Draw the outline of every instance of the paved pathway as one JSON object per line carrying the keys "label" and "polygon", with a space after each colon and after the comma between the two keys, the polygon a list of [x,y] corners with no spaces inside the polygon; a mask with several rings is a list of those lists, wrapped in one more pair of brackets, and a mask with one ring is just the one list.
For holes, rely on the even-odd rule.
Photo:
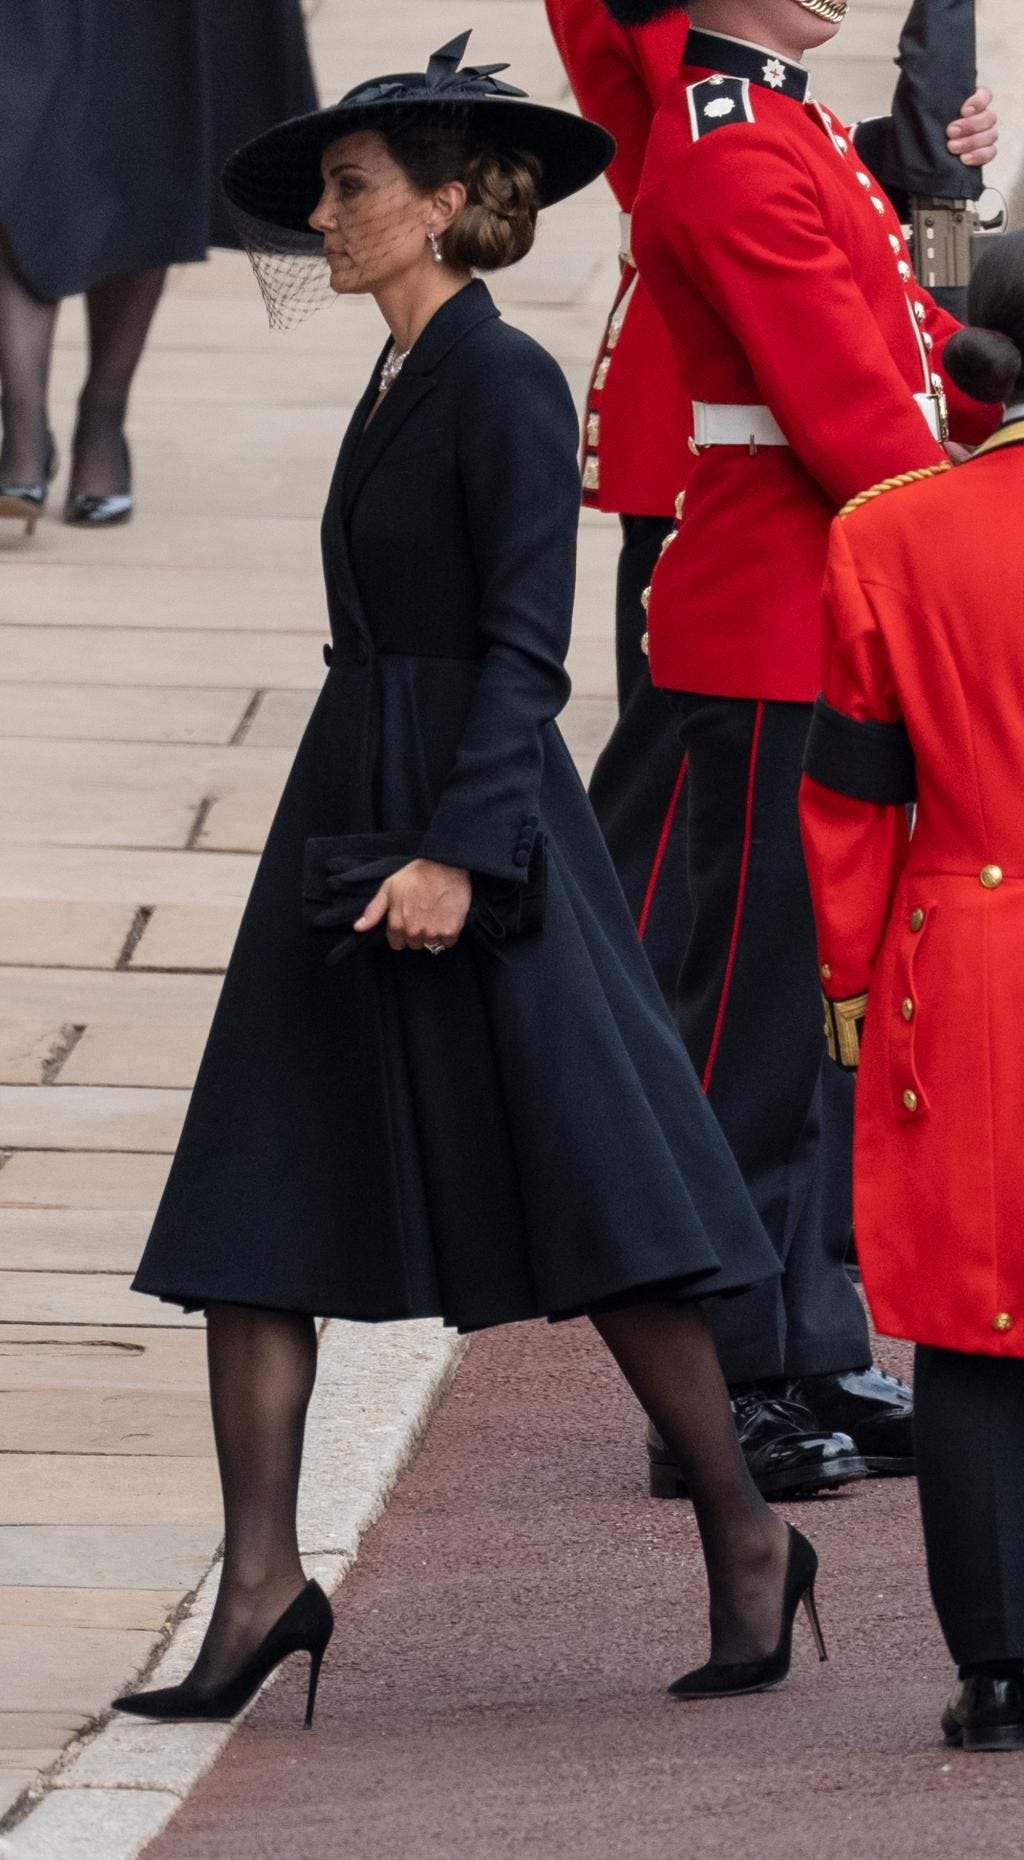
{"label": "paved pathway", "polygon": [[[237,919],[280,785],[319,680],[324,621],[318,562],[318,512],[339,434],[381,339],[372,307],[337,305],[285,339],[269,336],[245,259],[223,254],[173,277],[138,384],[131,425],[140,500],[137,522],[105,536],[74,533],[49,515],[29,544],[11,524],[0,524],[0,1454],[0,1819],[78,1731],[90,1731],[114,1689],[150,1657],[212,1561],[220,1530],[199,1325],[128,1294],[127,1282],[168,1164]],[[510,56],[515,76],[543,98],[563,93],[538,0],[423,0],[396,15],[359,0],[321,0],[309,8],[323,93],[330,97],[368,71],[411,63],[473,18],[477,56]],[[498,283],[508,313],[555,350],[580,395],[614,274],[614,218],[600,184],[550,221],[529,263]],[[611,718],[610,624],[615,525],[585,517],[569,733],[585,773]],[[821,83],[848,115],[883,106],[900,6],[859,4]],[[82,364],[81,307],[62,312],[52,412],[65,453]],[[322,1393],[319,1425],[355,1439],[366,1360],[353,1351],[353,1382]],[[1013,12],[1008,0],[980,0],[989,69],[1008,68]],[[438,1340],[412,1332],[381,1344],[395,1384]],[[682,1515],[638,1508],[641,1536],[683,1530]],[[479,1378],[499,1346],[486,1342],[471,1373]],[[390,1477],[402,1449],[392,1440],[384,1457]],[[1024,137],[1021,111],[1003,169]],[[335,1548],[330,1529],[313,1546]]]}
{"label": "paved pathway", "polygon": [[642,1495],[640,1432],[633,1403],[587,1326],[529,1327],[477,1339],[418,1459],[336,1598],[338,1627],[324,1672],[318,1721],[310,1735],[300,1729],[304,1676],[299,1664],[259,1703],[216,1767],[147,1855],[147,1860],[228,1860],[231,1855],[306,1860],[521,1860],[862,1860],[873,1854],[928,1860],[947,1854],[1018,1860],[1024,1761],[950,1755],[936,1733],[950,1669],[927,1601],[911,1481],[877,1482],[854,1495],[794,1508],[788,1515],[814,1537],[823,1560],[819,1599],[832,1659],[822,1668],[801,1619],[790,1685],[766,1698],[688,1707],[665,1698],[664,1685],[704,1656],[704,1594],[691,1507],[654,1503]]}

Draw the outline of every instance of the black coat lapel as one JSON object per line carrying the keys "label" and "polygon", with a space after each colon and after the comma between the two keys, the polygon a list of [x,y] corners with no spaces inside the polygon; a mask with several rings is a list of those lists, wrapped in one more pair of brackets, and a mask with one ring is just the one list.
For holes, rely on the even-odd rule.
{"label": "black coat lapel", "polygon": [[476,279],[439,308],[414,345],[400,373],[367,426],[366,422],[378,393],[380,371],[387,349],[383,352],[348,432],[339,462],[339,487],[346,520],[368,477],[412,413],[434,388],[438,367],[453,346],[479,322],[499,314],[484,283]]}
{"label": "black coat lapel", "polygon": [[366,421],[377,397],[379,370],[375,373],[368,396],[357,411],[361,421],[354,447],[348,460],[341,488],[344,512],[348,515],[368,477],[411,413],[435,387],[433,375],[406,374],[407,363],[367,425]]}

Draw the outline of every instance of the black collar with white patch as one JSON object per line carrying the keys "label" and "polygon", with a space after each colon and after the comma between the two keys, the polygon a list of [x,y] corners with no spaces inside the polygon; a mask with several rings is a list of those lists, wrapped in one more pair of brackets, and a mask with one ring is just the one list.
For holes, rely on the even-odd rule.
{"label": "black collar with white patch", "polygon": [[754,83],[803,103],[807,101],[810,87],[810,74],[805,68],[763,47],[722,34],[690,28],[683,53],[683,65],[702,67],[725,76]]}

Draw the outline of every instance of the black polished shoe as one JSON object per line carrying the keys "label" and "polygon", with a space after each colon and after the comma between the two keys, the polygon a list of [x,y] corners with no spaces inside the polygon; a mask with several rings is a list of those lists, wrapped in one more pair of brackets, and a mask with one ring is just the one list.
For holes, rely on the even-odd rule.
{"label": "black polished shoe", "polygon": [[[806,1497],[865,1479],[866,1467],[852,1440],[847,1435],[820,1432],[810,1412],[801,1403],[772,1397],[757,1388],[731,1390],[731,1404],[739,1439],[754,1483],[767,1499]],[[649,1422],[648,1439],[651,1496],[662,1498],[684,1498],[689,1496],[684,1477],[658,1431]]]}
{"label": "black polished shoe", "polygon": [[310,1672],[305,1719],[306,1729],[312,1726],[321,1663],[334,1630],[334,1619],[329,1601],[318,1583],[310,1580],[276,1622],[234,1678],[216,1687],[203,1687],[186,1681],[178,1685],[125,1695],[112,1701],[115,1709],[128,1714],[159,1720],[217,1720],[233,1718],[249,1702],[261,1685],[282,1661],[294,1653],[305,1652],[310,1655]]}
{"label": "black polished shoe", "polygon": [[914,1474],[913,1392],[905,1383],[872,1365],[866,1369],[804,1378],[787,1386],[787,1396],[805,1403],[820,1428],[840,1429],[851,1436],[866,1463],[869,1476],[904,1476]]}
{"label": "black polished shoe", "polygon": [[978,1673],[959,1679],[941,1720],[941,1727],[947,1743],[961,1747],[967,1752],[1006,1752],[1024,1750],[1024,1665],[1017,1674],[993,1675]]}
{"label": "black polished shoe", "polygon": [[56,445],[52,435],[48,433],[43,481],[34,483],[18,483],[11,481],[0,480],[0,517],[8,517],[24,521],[27,534],[32,534],[45,506],[49,486],[58,469],[58,458]]}
{"label": "black polished shoe", "polygon": [[798,1607],[803,1604],[815,1639],[820,1661],[825,1662],[828,1657],[815,1602],[815,1583],[818,1570],[818,1558],[811,1544],[794,1527],[789,1527],[789,1555],[783,1596],[781,1632],[774,1652],[760,1660],[728,1663],[711,1661],[676,1681],[668,1690],[673,1698],[688,1700],[742,1696],[775,1689],[787,1678],[790,1669],[793,1627]]}
{"label": "black polished shoe", "polygon": [[134,504],[130,453],[126,439],[122,433],[119,438],[126,490],[102,495],[89,495],[69,494],[65,510],[65,522],[71,525],[94,527],[108,527],[127,522],[133,514]]}

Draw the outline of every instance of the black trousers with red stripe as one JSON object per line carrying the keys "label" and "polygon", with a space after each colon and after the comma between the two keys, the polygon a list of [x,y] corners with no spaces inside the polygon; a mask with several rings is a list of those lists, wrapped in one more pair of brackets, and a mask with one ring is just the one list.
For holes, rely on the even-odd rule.
{"label": "black trousers with red stripe", "polygon": [[735,700],[676,693],[671,698],[688,769],[685,787],[691,931],[679,973],[675,1006],[680,1029],[784,1268],[782,1278],[720,1303],[711,1315],[724,1371],[730,1384],[841,1371],[868,1364],[871,1349],[860,1299],[843,1266],[851,1229],[852,1082],[825,1058],[814,921],[799,832],[798,797],[803,750],[811,716],[810,705]]}
{"label": "black trousers with red stripe", "polygon": [[616,655],[619,719],[595,767],[589,793],[647,953],[666,999],[673,997],[689,934],[683,753],[671,696],[651,685],[648,662],[640,645],[646,622],[640,598],[652,577],[664,537],[674,528],[672,517],[622,516],[623,545],[619,560],[616,609]]}

